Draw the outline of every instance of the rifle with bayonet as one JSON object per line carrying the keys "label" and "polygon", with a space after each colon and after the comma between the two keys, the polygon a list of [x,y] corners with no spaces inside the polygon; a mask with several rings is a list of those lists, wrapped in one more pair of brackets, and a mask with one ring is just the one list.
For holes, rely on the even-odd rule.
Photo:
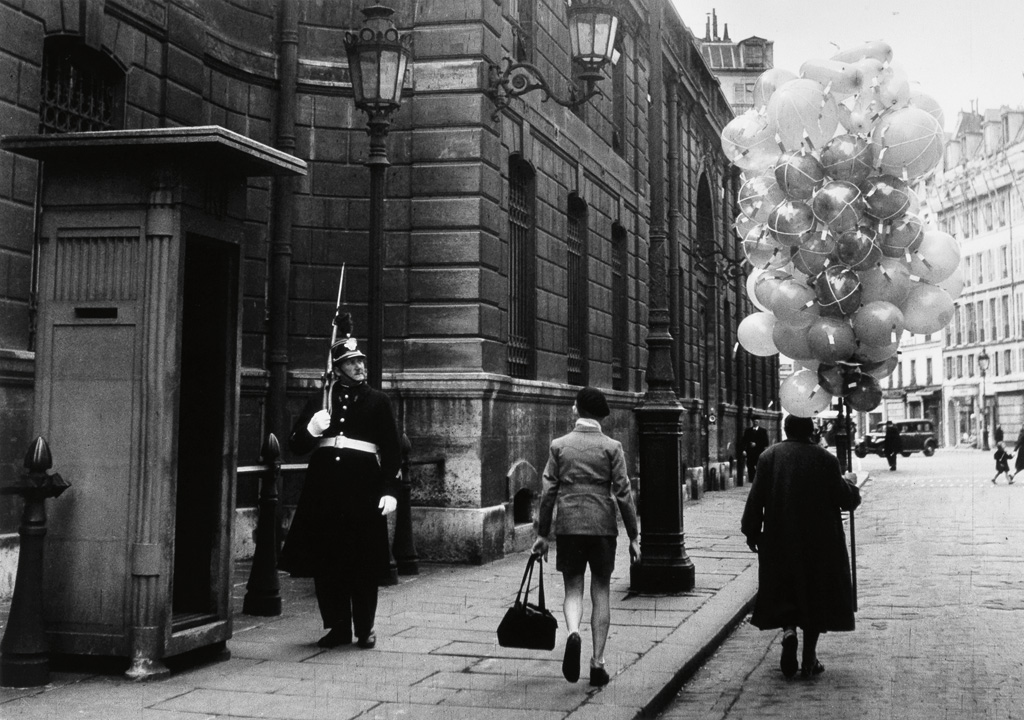
{"label": "rifle with bayonet", "polygon": [[345,264],[343,263],[340,274],[334,318],[332,322],[332,336],[327,355],[326,368],[323,378],[323,409],[331,413],[331,392],[333,385],[333,349],[336,344],[340,325],[348,325],[343,331],[346,336],[351,335],[351,316],[347,313],[341,314],[341,303],[345,272]]}

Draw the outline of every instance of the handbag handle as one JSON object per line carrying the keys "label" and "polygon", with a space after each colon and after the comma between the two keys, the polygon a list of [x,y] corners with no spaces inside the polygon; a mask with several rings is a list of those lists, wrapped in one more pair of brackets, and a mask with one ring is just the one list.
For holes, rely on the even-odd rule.
{"label": "handbag handle", "polygon": [[538,574],[539,578],[538,607],[542,610],[546,609],[544,588],[543,581],[543,558],[538,554],[531,554],[527,564],[519,590],[517,593],[516,603],[527,603],[532,579],[533,569],[535,564],[540,564],[541,568]]}

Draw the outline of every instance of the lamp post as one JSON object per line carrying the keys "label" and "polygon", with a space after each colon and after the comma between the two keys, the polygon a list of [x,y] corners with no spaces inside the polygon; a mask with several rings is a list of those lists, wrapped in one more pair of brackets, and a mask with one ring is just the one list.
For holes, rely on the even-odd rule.
{"label": "lamp post", "polygon": [[990,450],[988,435],[988,417],[986,403],[986,391],[985,382],[986,374],[990,364],[990,357],[983,348],[978,357],[978,363],[981,379],[981,398],[980,405],[982,416],[982,449],[986,451]]}
{"label": "lamp post", "polygon": [[400,35],[391,19],[394,9],[378,4],[362,9],[365,24],[358,31],[345,33],[345,45],[356,107],[368,115],[367,131],[370,139],[369,154],[366,164],[370,172],[370,198],[368,244],[368,346],[370,350],[369,384],[379,389],[382,385],[384,305],[382,296],[383,272],[385,172],[389,164],[386,142],[391,116],[400,106],[404,79],[410,56],[409,35]]}
{"label": "lamp post", "polygon": [[616,0],[565,0],[566,16],[568,21],[572,61],[581,68],[576,78],[586,83],[586,90],[582,92],[570,86],[568,98],[559,97],[537,67],[528,62],[517,62],[508,56],[500,63],[491,65],[487,92],[496,106],[491,118],[495,120],[512,99],[536,90],[543,91],[542,101],[552,100],[562,106],[575,109],[600,92],[596,85],[603,77],[603,71],[607,64],[617,60],[617,52],[614,47],[620,15],[616,7]]}

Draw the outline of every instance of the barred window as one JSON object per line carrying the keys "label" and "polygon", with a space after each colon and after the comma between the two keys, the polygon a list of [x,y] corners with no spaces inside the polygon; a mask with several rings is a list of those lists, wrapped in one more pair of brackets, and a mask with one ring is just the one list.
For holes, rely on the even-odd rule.
{"label": "barred window", "polygon": [[119,129],[124,126],[124,113],[125,73],[111,58],[86,46],[78,37],[64,36],[53,36],[45,39],[42,73],[39,130],[42,134]]}
{"label": "barred window", "polygon": [[628,310],[629,306],[628,289],[628,236],[626,231],[620,224],[614,224],[612,230],[612,387],[616,390],[626,390],[628,383]]}
{"label": "barred window", "polygon": [[535,187],[534,173],[529,164],[520,157],[513,155],[509,161],[509,320],[507,354],[509,376],[529,379],[535,376],[535,262],[534,239],[535,220],[534,213]]}
{"label": "barred window", "polygon": [[586,240],[587,242],[587,206],[578,196],[573,195],[569,198],[567,217],[567,291],[568,381],[571,385],[587,385],[588,302],[587,289],[588,281]]}

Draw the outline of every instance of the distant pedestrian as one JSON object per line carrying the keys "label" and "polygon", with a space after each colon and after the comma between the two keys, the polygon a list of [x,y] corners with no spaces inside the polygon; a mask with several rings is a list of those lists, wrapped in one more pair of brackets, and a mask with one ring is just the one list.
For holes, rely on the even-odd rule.
{"label": "distant pedestrian", "polygon": [[996,426],[994,430],[994,440],[997,444],[1004,441],[1004,432],[1001,426]]}
{"label": "distant pedestrian", "polygon": [[891,471],[897,470],[897,457],[902,450],[902,440],[899,427],[890,420],[886,424],[883,448],[886,457]]}
{"label": "distant pedestrian", "polygon": [[747,477],[749,482],[753,482],[755,474],[757,462],[762,452],[769,446],[770,440],[766,429],[759,426],[759,418],[753,417],[751,421],[751,425],[744,430],[741,440],[746,459]]}
{"label": "distant pedestrian", "polygon": [[1024,442],[1024,426],[1022,426],[1019,431],[1014,451],[1016,453],[1015,470],[1013,475],[1010,479],[1011,484],[1015,478],[1024,468]]}
{"label": "distant pedestrian", "polygon": [[291,450],[299,455],[312,451],[303,487],[278,566],[297,577],[313,577],[316,596],[324,627],[329,631],[316,643],[325,649],[352,643],[353,631],[359,648],[375,648],[377,638],[374,626],[379,584],[389,565],[386,515],[396,510],[397,478],[401,461],[399,439],[388,395],[368,386],[365,359],[354,338],[348,338],[332,346],[333,375],[328,388],[329,404],[320,393],[311,397],[289,436]]}
{"label": "distant pedestrian", "polygon": [[759,587],[751,623],[762,630],[783,628],[781,668],[787,679],[797,673],[797,627],[803,629],[802,674],[809,677],[825,671],[815,652],[821,632],[853,630],[855,626],[850,565],[840,511],[855,509],[861,501],[855,473],[842,474],[836,457],[813,443],[813,420],[789,415],[783,424],[787,440],[773,445],[761,455],[740,526],[751,550],[759,554]]}
{"label": "distant pedestrian", "polygon": [[1006,451],[1004,443],[1001,441],[997,443],[997,448],[994,454],[996,474],[992,479],[992,483],[996,484],[998,477],[1005,473],[1010,484],[1014,483],[1014,478],[1009,473],[1009,461],[1013,456]]}
{"label": "distant pedestrian", "polygon": [[621,443],[603,434],[599,421],[610,415],[605,395],[591,386],[580,390],[573,406],[575,425],[571,432],[552,441],[543,477],[543,487],[534,552],[546,557],[553,513],[557,540],[556,568],[563,574],[564,590],[563,612],[568,633],[562,667],[563,675],[570,682],[577,682],[580,675],[581,638],[579,632],[583,609],[584,575],[588,563],[591,571],[590,593],[592,606],[591,623],[593,654],[590,664],[590,686],[603,686],[609,682],[604,654],[610,623],[610,584],[614,563],[618,530],[615,509],[617,504],[630,542],[629,549],[631,560],[637,562],[640,556],[637,517]]}

